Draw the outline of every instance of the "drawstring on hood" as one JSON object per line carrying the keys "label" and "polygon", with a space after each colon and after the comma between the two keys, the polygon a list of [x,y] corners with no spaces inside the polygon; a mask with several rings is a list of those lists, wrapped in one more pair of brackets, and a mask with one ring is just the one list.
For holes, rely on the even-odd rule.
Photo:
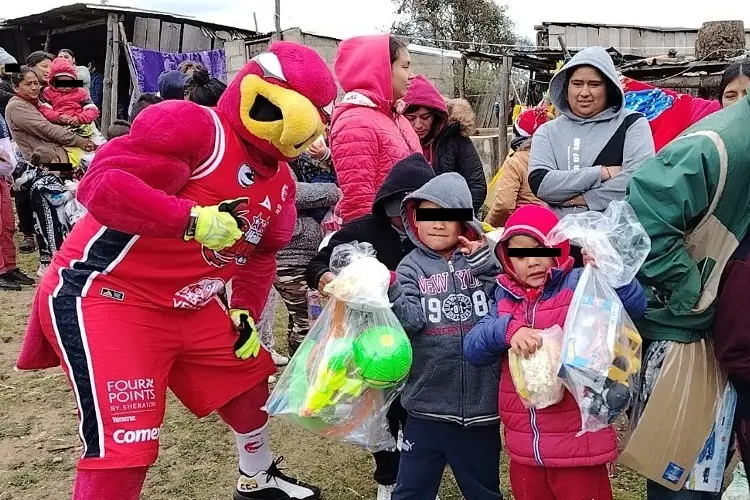
{"label": "drawstring on hood", "polygon": [[[421,188],[406,197],[402,205],[402,215],[408,236],[417,247],[432,255],[439,255],[434,251],[428,248],[419,238],[416,226],[415,210],[421,201],[429,201],[437,205],[441,208],[454,209],[473,209],[472,196],[466,181],[461,175],[454,172],[449,172],[438,176],[428,182]],[[465,230],[462,235],[471,240],[476,240],[483,234],[481,222],[474,217],[471,221],[464,222]]]}
{"label": "drawstring on hood", "polygon": [[[549,93],[551,102],[557,110],[572,120],[579,121],[604,121],[609,120],[622,111],[624,100],[624,92],[618,76],[616,68],[612,59],[605,49],[601,47],[588,47],[571,58],[550,81]],[[568,103],[567,92],[569,80],[574,70],[581,66],[591,66],[597,69],[604,77],[608,93],[608,108],[597,115],[589,118],[580,118],[573,114]]]}

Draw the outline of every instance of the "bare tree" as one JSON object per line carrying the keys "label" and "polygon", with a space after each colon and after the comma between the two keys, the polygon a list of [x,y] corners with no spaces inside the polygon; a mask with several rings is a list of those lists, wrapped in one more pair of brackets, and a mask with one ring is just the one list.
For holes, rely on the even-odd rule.
{"label": "bare tree", "polygon": [[[488,44],[514,44],[519,40],[514,31],[514,24],[507,14],[507,6],[498,4],[491,0],[393,0],[397,7],[396,12],[404,18],[393,26],[393,32],[411,39],[416,42],[447,49],[478,50],[491,50]],[[468,42],[457,44],[451,41]]]}

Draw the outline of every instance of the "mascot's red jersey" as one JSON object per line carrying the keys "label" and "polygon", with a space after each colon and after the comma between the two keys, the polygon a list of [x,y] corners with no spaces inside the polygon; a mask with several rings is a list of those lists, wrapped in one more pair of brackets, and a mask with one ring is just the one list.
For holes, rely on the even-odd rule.
{"label": "mascot's red jersey", "polygon": [[[205,305],[234,278],[233,306],[247,309],[258,318],[275,274],[275,253],[290,241],[296,219],[294,180],[284,160],[296,156],[322,133],[337,90],[322,59],[309,57],[309,49],[280,41],[250,62],[228,87],[215,110],[184,101],[168,101],[146,108],[134,122],[129,135],[114,140],[100,148],[90,169],[79,186],[78,197],[90,213],[78,223],[55,258],[41,285],[42,291],[57,296],[102,296],[125,301],[133,300],[162,307],[194,309]],[[248,199],[234,213],[245,236],[231,248],[216,252],[183,238],[192,206],[207,206],[238,198]]]}

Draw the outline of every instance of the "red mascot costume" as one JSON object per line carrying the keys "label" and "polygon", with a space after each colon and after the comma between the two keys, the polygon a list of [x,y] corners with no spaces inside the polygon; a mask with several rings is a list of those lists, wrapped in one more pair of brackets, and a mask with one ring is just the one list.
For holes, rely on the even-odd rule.
{"label": "red mascot costume", "polygon": [[[285,161],[298,155],[323,133],[336,92],[334,80],[324,61],[310,48],[281,41],[249,62],[229,86],[214,110],[185,101],[167,101],[147,108],[134,121],[130,134],[102,146],[78,189],[79,200],[90,210],[65,241],[40,284],[17,367],[36,370],[61,364],[74,391],[79,413],[79,432],[83,447],[73,494],[74,500],[137,500],[148,468],[156,461],[168,387],[199,418],[216,411],[235,432],[240,473],[234,499],[313,499],[320,491],[282,474],[273,460],[268,442],[267,415],[262,409],[268,395],[267,378],[276,370],[269,353],[261,347],[253,318],[259,318],[274,277],[276,252],[290,242],[296,218],[294,180]],[[228,312],[217,295],[225,290],[231,308]]]}

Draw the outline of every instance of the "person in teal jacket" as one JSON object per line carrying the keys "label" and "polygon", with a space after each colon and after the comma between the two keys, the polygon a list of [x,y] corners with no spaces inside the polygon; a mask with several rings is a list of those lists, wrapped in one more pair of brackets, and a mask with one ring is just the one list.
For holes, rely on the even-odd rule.
{"label": "person in teal jacket", "polygon": [[[647,288],[648,308],[645,316],[635,323],[644,339],[644,370],[642,394],[649,396],[664,354],[672,342],[690,343],[710,337],[721,276],[728,261],[750,229],[750,97],[745,97],[733,105],[711,115],[694,125],[636,170],[629,184],[627,199],[651,239],[651,250],[638,275],[639,281]],[[688,491],[673,492],[649,480],[647,487],[649,500],[706,500],[718,498],[711,494]]]}

